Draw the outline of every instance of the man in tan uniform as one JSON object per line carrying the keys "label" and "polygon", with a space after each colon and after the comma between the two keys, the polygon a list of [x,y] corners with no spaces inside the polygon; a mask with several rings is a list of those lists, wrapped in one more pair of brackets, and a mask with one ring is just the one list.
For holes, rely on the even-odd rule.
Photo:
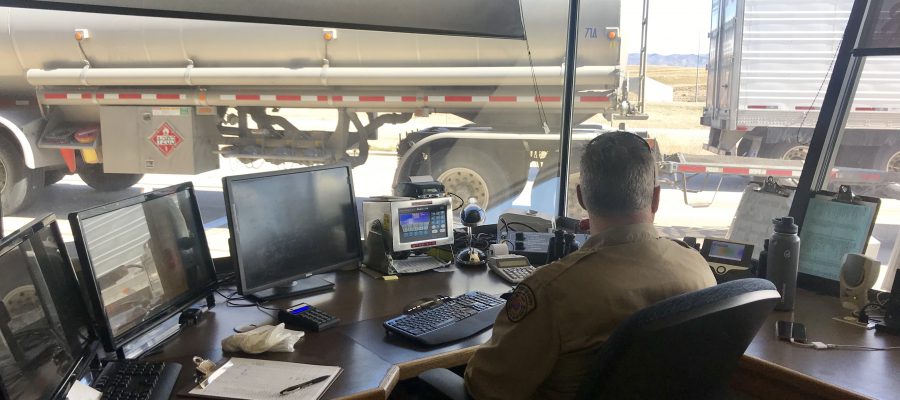
{"label": "man in tan uniform", "polygon": [[466,389],[477,399],[570,398],[574,396],[593,358],[592,354],[608,337],[619,323],[636,311],[669,297],[715,285],[715,280],[707,263],[698,252],[679,242],[660,237],[653,224],[660,197],[660,188],[656,185],[655,164],[648,143],[638,136],[628,132],[613,132],[598,136],[586,146],[581,163],[582,182],[577,188],[579,203],[588,211],[592,235],[579,250],[560,260],[540,268],[517,287],[496,320],[491,340],[476,351],[465,372]]}

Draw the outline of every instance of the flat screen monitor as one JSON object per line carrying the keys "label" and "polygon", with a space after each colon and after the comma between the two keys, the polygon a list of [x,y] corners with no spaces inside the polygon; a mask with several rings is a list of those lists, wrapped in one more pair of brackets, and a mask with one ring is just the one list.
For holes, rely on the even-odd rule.
{"label": "flat screen monitor", "polygon": [[334,284],[312,275],[348,267],[358,267],[363,255],[350,165],[338,164],[228,177],[223,178],[227,218],[231,236],[231,257],[235,265],[239,292],[260,301],[289,297],[330,289]]}
{"label": "flat screen monitor", "polygon": [[0,338],[0,398],[26,400],[64,398],[73,376],[80,376],[96,351],[96,340],[91,331],[89,312],[67,254],[55,218],[51,215],[31,223],[0,242]]}
{"label": "flat screen monitor", "polygon": [[82,268],[84,282],[90,303],[101,320],[98,333],[107,351],[113,351],[202,299],[209,297],[217,282],[192,183],[184,183],[106,205],[70,214],[69,218]]}
{"label": "flat screen monitor", "polygon": [[393,245],[393,251],[415,250],[444,245],[453,244],[452,211],[450,198],[433,198],[394,202],[390,203],[393,223],[391,228]]}

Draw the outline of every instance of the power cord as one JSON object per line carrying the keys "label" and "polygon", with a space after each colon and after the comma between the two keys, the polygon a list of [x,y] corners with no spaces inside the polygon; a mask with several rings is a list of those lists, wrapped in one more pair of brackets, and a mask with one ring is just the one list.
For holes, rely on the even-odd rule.
{"label": "power cord", "polygon": [[900,350],[900,346],[886,347],[875,347],[852,345],[830,344],[814,341],[815,342],[798,341],[793,338],[789,340],[791,344],[799,347],[815,349],[816,350],[846,350],[869,351],[887,351]]}

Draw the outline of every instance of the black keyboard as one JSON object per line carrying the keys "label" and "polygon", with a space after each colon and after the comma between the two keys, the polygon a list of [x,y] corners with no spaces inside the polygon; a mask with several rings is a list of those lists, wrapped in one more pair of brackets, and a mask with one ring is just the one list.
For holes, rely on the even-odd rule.
{"label": "black keyboard", "polygon": [[456,297],[444,300],[431,307],[409,313],[384,322],[384,326],[388,331],[418,342],[430,345],[434,345],[462,339],[475,334],[493,325],[499,312],[503,309],[505,301],[497,297],[480,292],[472,291]]}
{"label": "black keyboard", "polygon": [[101,373],[93,383],[93,387],[102,392],[101,400],[165,400],[171,397],[177,379],[181,369],[181,365],[177,363],[166,363],[142,362],[131,360],[109,361],[104,367]]}

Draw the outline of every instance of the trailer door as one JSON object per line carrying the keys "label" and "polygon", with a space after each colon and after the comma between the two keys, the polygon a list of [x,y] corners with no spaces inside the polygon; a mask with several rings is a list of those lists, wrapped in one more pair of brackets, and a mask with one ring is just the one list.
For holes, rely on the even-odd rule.
{"label": "trailer door", "polygon": [[731,109],[733,94],[733,78],[735,47],[735,38],[737,26],[736,19],[738,4],[738,0],[713,0],[711,12],[710,45],[708,69],[708,91],[706,107],[709,111],[710,127],[724,129],[734,129],[727,126],[731,115]]}

